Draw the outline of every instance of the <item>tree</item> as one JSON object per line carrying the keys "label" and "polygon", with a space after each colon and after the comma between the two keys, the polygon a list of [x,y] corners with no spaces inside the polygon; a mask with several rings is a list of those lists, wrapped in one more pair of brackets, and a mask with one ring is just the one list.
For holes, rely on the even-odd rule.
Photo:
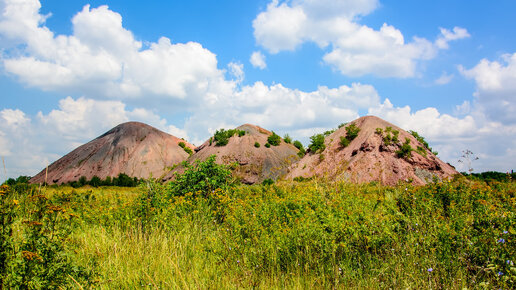
{"label": "tree", "polygon": [[310,151],[315,153],[319,152],[323,152],[325,149],[325,145],[324,143],[325,139],[323,134],[317,134],[310,137],[311,141],[311,143],[309,146]]}

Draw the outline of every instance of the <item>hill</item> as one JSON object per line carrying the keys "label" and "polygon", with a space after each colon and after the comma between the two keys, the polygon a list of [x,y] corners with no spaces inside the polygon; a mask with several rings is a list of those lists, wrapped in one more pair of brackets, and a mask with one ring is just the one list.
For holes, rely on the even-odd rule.
{"label": "hill", "polygon": [[[292,179],[298,177],[309,178],[314,176],[323,177],[333,180],[347,180],[358,183],[377,181],[387,185],[394,185],[401,181],[410,181],[414,184],[426,184],[434,178],[446,178],[459,173],[450,165],[443,162],[434,155],[422,137],[416,136],[386,121],[374,116],[364,116],[323,137],[319,136],[323,149],[314,150],[313,148],[298,162],[291,166],[287,179]],[[353,137],[358,130],[357,136]]]}
{"label": "hill", "polygon": [[83,175],[89,180],[94,176],[104,179],[109,176],[116,176],[120,173],[124,173],[130,176],[140,178],[159,177],[167,173],[167,168],[187,159],[190,155],[180,146],[182,141],[185,148],[193,149],[195,147],[185,141],[145,124],[137,122],[128,122],[119,125],[93,140],[79,147],[53,163],[48,168],[48,174],[45,168],[30,180],[30,183],[41,183],[46,181],[50,184],[58,183],[58,184],[76,181]]}
{"label": "hill", "polygon": [[[291,164],[299,159],[297,155],[298,150],[294,145],[286,143],[283,139],[276,135],[269,131],[257,126],[249,124],[244,124],[232,130],[220,130],[212,137],[196,149],[194,154],[186,160],[191,163],[199,160],[203,161],[212,155],[216,155],[216,162],[220,164],[232,165],[233,175],[241,180],[244,184],[252,184],[261,182],[266,179],[271,179],[275,180],[279,177],[286,174],[288,168]],[[181,172],[182,168],[178,168],[165,177],[165,181],[173,178],[175,172]],[[271,138],[273,145],[269,140],[270,136]]]}

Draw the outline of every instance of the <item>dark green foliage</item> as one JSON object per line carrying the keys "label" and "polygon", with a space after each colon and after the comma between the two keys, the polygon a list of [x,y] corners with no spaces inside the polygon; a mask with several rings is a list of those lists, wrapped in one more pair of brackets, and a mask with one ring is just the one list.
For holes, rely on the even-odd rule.
{"label": "dark green foliage", "polygon": [[266,148],[270,148],[271,145],[268,143],[266,143],[265,146]]}
{"label": "dark green foliage", "polygon": [[259,142],[255,142],[254,145],[254,147],[259,148],[260,147],[260,143]]}
{"label": "dark green foliage", "polygon": [[345,128],[347,133],[346,136],[346,138],[350,141],[354,140],[358,135],[361,129],[359,128],[353,123],[354,124],[351,124]]}
{"label": "dark green foliage", "polygon": [[304,147],[302,143],[299,141],[297,140],[293,142],[293,144],[296,148],[300,150],[303,149],[304,149]]}
{"label": "dark green foliage", "polygon": [[379,135],[382,135],[383,133],[383,129],[381,128],[376,128],[375,133]]}
{"label": "dark green foliage", "polygon": [[326,137],[330,135],[336,131],[336,129],[333,129],[331,130],[326,131],[322,134]]}
{"label": "dark green foliage", "polygon": [[405,142],[402,145],[399,150],[396,151],[396,153],[399,158],[403,158],[407,159],[411,158],[411,153],[413,150],[413,149],[410,145],[410,140],[409,138],[405,138]]}
{"label": "dark green foliage", "polygon": [[346,136],[340,136],[340,140],[339,144],[344,148],[348,146],[351,142],[352,141],[357,137],[359,132],[360,132],[360,128],[359,128],[353,123],[345,128],[346,132]]}
{"label": "dark green foliage", "polygon": [[79,186],[83,186],[87,184],[88,184],[87,179],[85,176],[81,176],[78,181],[79,185]]}
{"label": "dark green foliage", "polygon": [[177,196],[183,196],[188,193],[195,193],[200,192],[204,195],[208,195],[214,190],[220,188],[225,189],[231,182],[231,172],[226,165],[220,165],[215,162],[217,156],[213,155],[204,161],[197,161],[192,165],[187,163],[183,174],[176,173],[174,180],[169,183],[167,187],[170,195]]}
{"label": "dark green foliage", "polygon": [[93,176],[89,182],[89,186],[90,185],[94,187],[97,187],[101,185],[102,184],[102,180],[97,176]]}
{"label": "dark green foliage", "polygon": [[399,132],[398,130],[393,130],[392,133],[393,133],[392,140],[395,144],[396,143],[400,140],[398,140]]}
{"label": "dark green foliage", "polygon": [[273,131],[272,130],[272,135],[269,136],[268,139],[267,138],[269,144],[273,146],[277,146],[280,145],[281,141],[281,137],[278,135]]}
{"label": "dark green foliage", "polygon": [[269,178],[267,179],[265,179],[262,183],[262,185],[269,186],[273,184],[274,184],[274,180],[273,180]]}
{"label": "dark green foliage", "polygon": [[193,153],[192,149],[187,146],[186,145],[184,142],[179,142],[178,145],[182,148],[183,148],[184,151],[190,155],[194,154]]}
{"label": "dark green foliage", "polygon": [[426,157],[427,155],[426,149],[420,146],[417,146],[416,151],[416,152],[420,154],[421,156]]}
{"label": "dark green foliage", "polygon": [[129,177],[129,176],[124,173],[120,173],[118,176],[118,177],[113,178],[113,184],[114,186],[129,187],[134,187],[138,185],[138,180],[136,177],[134,178]]}
{"label": "dark green foliage", "polygon": [[350,144],[350,140],[343,136],[340,136],[340,140],[339,144],[343,147],[345,148],[346,147]]}
{"label": "dark green foliage", "polygon": [[[230,138],[237,134],[238,134],[239,138],[245,135],[245,131],[243,130],[231,129],[226,131],[225,129],[219,129],[221,130],[217,130],[213,137],[213,141],[215,141],[215,145],[218,146],[224,146],[228,144]],[[212,140],[210,138],[210,145],[212,144]]]}
{"label": "dark green foliage", "polygon": [[284,138],[285,143],[290,144],[292,142],[292,138],[287,134],[285,134],[283,140]]}
{"label": "dark green foliage", "polygon": [[474,180],[484,181],[488,183],[491,183],[495,181],[500,182],[515,182],[516,180],[516,173],[512,172],[503,173],[505,172],[486,171],[488,172],[476,173],[472,173],[470,174],[466,172],[460,172],[469,179]]}
{"label": "dark green foliage", "polygon": [[311,141],[311,143],[309,146],[310,151],[314,153],[322,152],[325,150],[325,146],[324,142],[325,140],[325,136],[322,134],[317,134],[310,137]]}
{"label": "dark green foliage", "polygon": [[339,129],[347,125],[349,123],[342,123],[339,125],[338,126]]}
{"label": "dark green foliage", "polygon": [[16,184],[28,184],[28,183],[31,178],[30,176],[19,176],[18,178],[14,179],[15,178],[10,178],[5,181],[4,184],[6,184],[12,186]]}

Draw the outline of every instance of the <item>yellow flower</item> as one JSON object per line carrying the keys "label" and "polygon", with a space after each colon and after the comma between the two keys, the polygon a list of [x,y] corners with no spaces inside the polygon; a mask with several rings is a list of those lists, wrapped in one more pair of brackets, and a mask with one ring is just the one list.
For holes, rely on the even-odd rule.
{"label": "yellow flower", "polygon": [[14,201],[13,199],[13,204],[16,205],[20,204],[19,203],[19,201],[15,199]]}

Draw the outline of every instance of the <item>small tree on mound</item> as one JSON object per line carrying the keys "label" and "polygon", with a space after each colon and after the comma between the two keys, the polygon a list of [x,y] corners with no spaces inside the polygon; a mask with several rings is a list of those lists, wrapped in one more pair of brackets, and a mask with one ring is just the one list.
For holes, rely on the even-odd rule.
{"label": "small tree on mound", "polygon": [[340,145],[345,148],[346,147],[350,144],[350,142],[356,138],[361,129],[359,128],[353,123],[345,128],[345,129],[347,133],[345,137],[341,136],[340,139]]}
{"label": "small tree on mound", "polygon": [[192,165],[188,163],[184,164],[186,168],[183,174],[176,173],[174,180],[168,184],[168,191],[171,195],[178,196],[182,196],[188,193],[195,193],[200,192],[206,196],[216,189],[220,188],[225,189],[231,182],[231,172],[227,166],[215,163],[216,155],[212,155],[204,161],[200,161],[198,160]]}
{"label": "small tree on mound", "polygon": [[402,145],[399,150],[396,151],[396,153],[399,158],[403,158],[407,159],[411,158],[411,153],[413,150],[413,149],[410,145],[410,140],[409,138],[405,138],[405,142]]}
{"label": "small tree on mound", "polygon": [[311,141],[311,143],[309,146],[310,151],[315,153],[319,152],[323,152],[325,149],[324,138],[324,134],[317,134],[310,137]]}
{"label": "small tree on mound", "polygon": [[279,146],[281,142],[281,137],[278,135],[273,131],[272,133],[273,134],[268,137],[268,143],[273,146]]}

